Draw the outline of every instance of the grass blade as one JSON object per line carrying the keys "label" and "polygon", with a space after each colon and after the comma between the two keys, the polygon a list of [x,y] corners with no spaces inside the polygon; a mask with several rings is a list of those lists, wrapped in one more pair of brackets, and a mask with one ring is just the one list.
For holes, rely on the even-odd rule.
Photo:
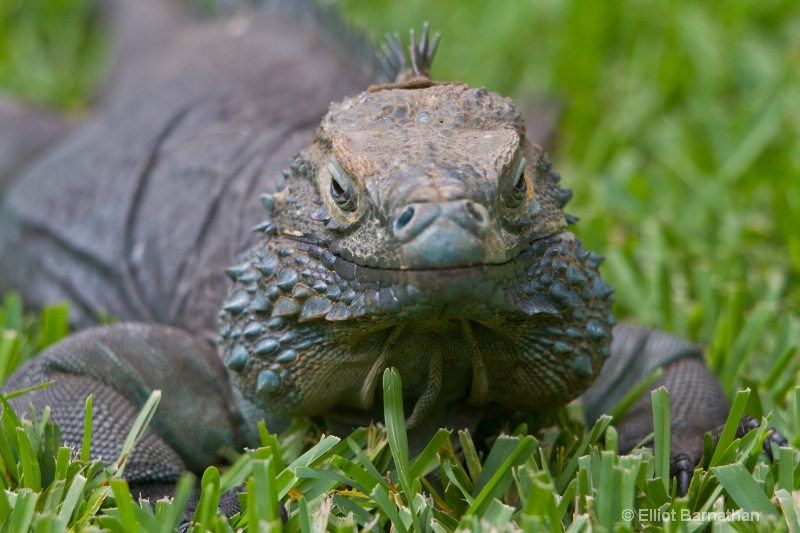
{"label": "grass blade", "polygon": [[751,513],[757,513],[761,516],[778,516],[778,513],[762,489],[747,470],[741,464],[736,463],[728,465],[712,467],[711,470],[734,501],[740,506],[742,510]]}

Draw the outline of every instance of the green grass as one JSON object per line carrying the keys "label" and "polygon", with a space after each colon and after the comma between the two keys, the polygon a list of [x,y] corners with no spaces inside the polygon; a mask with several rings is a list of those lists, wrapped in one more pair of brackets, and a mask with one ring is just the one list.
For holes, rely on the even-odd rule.
{"label": "green grass", "polygon": [[22,98],[32,103],[73,111],[86,107],[88,98],[97,87],[107,55],[105,51],[106,40],[103,35],[103,29],[98,23],[98,10],[95,3],[82,0],[3,0],[0,4],[0,91]]}
{"label": "green grass", "polygon": [[[199,481],[204,492],[193,515],[192,532],[264,531],[280,526],[278,503],[283,502],[289,515],[286,531],[384,531],[389,523],[398,532],[490,531],[492,524],[507,531],[585,531],[591,526],[600,531],[698,531],[715,516],[744,517],[731,526],[740,531],[796,531],[800,504],[792,496],[800,482],[792,448],[776,449],[778,460],[769,465],[761,459],[766,423],[741,439],[732,439],[749,393],[739,392],[716,451],[696,470],[687,497],[676,498],[663,474],[669,468],[669,399],[664,388],[654,392],[655,451],[641,450],[619,457],[611,417],[604,416],[589,430],[568,421],[555,428],[560,437],[538,440],[523,427],[497,438],[487,454],[479,453],[468,431],[457,434],[464,450],[463,460],[455,453],[449,431],[441,430],[418,456],[409,458],[399,374],[393,369],[383,373],[385,428],[363,428],[344,439],[321,436],[308,450],[285,445],[306,434],[308,427],[298,423],[278,440],[261,426],[262,446],[246,453],[223,473],[210,466]],[[180,481],[174,500],[158,502],[155,507],[134,501],[121,475],[127,455],[159,401],[155,392],[134,424],[117,462],[104,465],[83,455],[70,461],[71,450],[60,448],[58,428],[47,421],[47,412],[32,422],[19,420],[6,404],[0,421],[0,482],[0,496],[0,531],[66,531],[173,532],[183,513],[194,482],[187,476]],[[246,491],[239,496],[243,511],[227,520],[215,514],[221,493],[244,484]],[[795,405],[800,404],[800,387],[793,390]],[[445,482],[430,484],[432,472]]]}
{"label": "green grass", "polygon": [[[440,79],[458,79],[507,94],[521,104],[542,97],[561,109],[551,153],[555,167],[577,194],[568,209],[582,219],[575,229],[586,245],[608,257],[600,272],[617,290],[616,316],[682,335],[708,346],[708,361],[735,406],[731,421],[742,411],[768,420],[797,446],[800,442],[800,361],[794,352],[800,341],[800,7],[792,0],[716,2],[510,0],[504,3],[342,0],[347,16],[372,29],[375,37],[427,21],[445,35],[432,73]],[[452,531],[456,526],[482,531],[481,519],[496,523],[511,519],[525,530],[602,530],[695,531],[695,527],[660,519],[694,512],[762,512],[762,520],[714,527],[727,531],[800,531],[796,496],[800,481],[797,452],[783,448],[772,465],[759,453],[763,430],[736,441],[729,434],[694,478],[687,498],[677,498],[665,489],[663,446],[619,458],[614,428],[604,419],[588,431],[565,410],[554,427],[527,437],[526,427],[498,440],[486,457],[479,454],[468,433],[459,436],[465,452],[463,462],[456,459],[444,433],[416,461],[404,452],[402,416],[393,404],[387,412],[387,432],[363,429],[344,441],[322,440],[302,464],[292,436],[270,440],[218,480],[212,472],[201,482],[212,490],[197,519],[217,531],[229,531],[241,521],[274,521],[276,499],[288,502],[291,531],[306,531],[317,522],[334,531],[360,530],[374,520],[378,531],[390,520],[398,531]],[[36,101],[71,109],[86,103],[103,54],[85,2],[26,0],[0,6],[0,85]],[[0,522],[19,526],[32,518],[38,531],[64,529],[52,513],[71,516],[94,496],[86,487],[103,474],[89,462],[75,462],[62,477],[42,477],[41,485],[8,477],[9,470],[35,471],[34,461],[48,461],[37,440],[45,431],[3,420],[5,438],[18,443],[24,433],[29,451],[5,457],[0,476],[15,496],[0,492]],[[19,300],[6,297],[0,341],[0,378],[20,361],[65,332],[61,309],[49,318],[23,319]],[[106,501],[120,510],[96,511],[85,523],[115,531],[134,530],[120,519],[133,513],[142,532],[172,525],[181,505],[156,509],[155,518],[126,498],[123,485],[114,481]],[[228,524],[212,515],[218,489],[244,480],[260,497],[245,496],[246,514]],[[431,491],[420,474],[437,469],[448,488]],[[656,421],[669,417],[662,399],[656,405]],[[636,508],[637,520],[624,521],[622,510]],[[397,472],[381,477],[394,455]],[[747,398],[735,392],[750,387]]]}

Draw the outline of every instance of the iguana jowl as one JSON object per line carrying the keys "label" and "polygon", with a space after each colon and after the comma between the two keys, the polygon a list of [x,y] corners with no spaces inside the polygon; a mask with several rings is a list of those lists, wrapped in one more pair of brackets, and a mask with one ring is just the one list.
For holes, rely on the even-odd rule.
{"label": "iguana jowl", "polygon": [[[619,326],[612,331],[611,290],[596,273],[601,258],[587,251],[566,227],[574,220],[562,211],[572,192],[561,188],[542,151],[525,139],[525,125],[509,99],[461,84],[432,82],[425,74],[434,49],[425,38],[412,51],[412,72],[332,105],[310,144],[295,157],[276,193],[255,198],[270,187],[277,157],[306,142],[328,99],[340,99],[363,79],[343,61],[334,68],[335,51],[304,40],[273,20],[255,18],[247,32],[231,36],[212,27],[190,28],[167,42],[178,51],[153,68],[154,78],[139,94],[128,93],[19,178],[4,201],[1,245],[22,250],[22,256],[0,264],[10,281],[42,283],[39,296],[70,295],[85,317],[105,303],[118,316],[183,327],[191,333],[158,325],[130,324],[86,330],[57,345],[12,377],[7,390],[55,378],[57,384],[15,403],[51,404],[66,441],[76,445],[82,436],[83,398],[95,393],[95,455],[113,457],[141,403],[151,389],[163,389],[164,401],[143,445],[134,452],[126,474],[132,482],[158,490],[186,469],[199,470],[214,460],[218,447],[254,445],[257,418],[325,414],[338,428],[380,419],[378,378],[386,367],[397,367],[403,377],[413,442],[422,443],[438,427],[472,427],[481,416],[543,409],[567,403],[589,387],[587,412],[596,417],[657,366],[666,367],[660,382],[673,392],[673,457],[683,490],[702,451],[703,433],[725,422],[727,407],[722,392],[692,345],[659,333]],[[258,226],[258,238],[242,262],[226,271],[234,283],[220,307],[219,360],[202,336],[209,330],[209,309],[223,300],[221,261],[230,261],[248,239],[236,234],[255,221],[255,209],[266,209],[271,217]],[[298,54],[285,39],[300,39],[304,50],[326,56],[309,60],[326,75],[325,85],[298,86],[305,72],[294,65],[298,80],[274,80],[269,72]],[[628,449],[651,431],[650,398],[643,397],[619,425],[622,447]],[[266,26],[272,34],[271,58],[241,65],[239,51],[258,52]],[[82,171],[97,178],[89,187],[80,181]],[[186,66],[175,58],[202,57]],[[104,193],[122,201],[120,210]]]}

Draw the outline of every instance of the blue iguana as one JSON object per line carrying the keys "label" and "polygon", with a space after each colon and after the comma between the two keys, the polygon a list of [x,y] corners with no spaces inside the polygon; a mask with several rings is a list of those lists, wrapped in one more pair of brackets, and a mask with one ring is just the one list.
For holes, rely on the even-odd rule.
{"label": "blue iguana", "polygon": [[[76,446],[82,438],[83,399],[94,393],[94,456],[115,457],[130,424],[151,390],[162,389],[164,399],[144,439],[131,456],[125,476],[145,494],[160,494],[186,470],[198,471],[217,460],[219,448],[257,445],[256,421],[264,417],[275,430],[290,416],[324,415],[333,431],[342,432],[381,418],[379,377],[385,368],[397,367],[402,376],[412,447],[422,445],[438,427],[473,428],[484,417],[504,418],[516,411],[537,412],[564,404],[582,394],[590,423],[657,367],[665,370],[653,387],[664,385],[672,392],[672,468],[683,492],[703,450],[703,434],[724,424],[729,405],[695,346],[665,334],[616,324],[611,313],[612,291],[597,272],[602,258],[586,250],[568,227],[577,220],[563,211],[573,192],[562,187],[543,150],[528,140],[524,122],[511,100],[477,87],[431,80],[429,70],[435,47],[426,34],[411,46],[411,66],[392,39],[382,60],[390,75],[382,82],[365,44],[332,29],[315,8],[286,17],[273,9],[246,10],[226,18],[194,22],[180,15],[173,4],[149,1],[119,3],[122,65],[113,75],[100,111],[12,177],[2,203],[0,278],[34,304],[69,299],[74,323],[84,328],[106,311],[124,323],[85,329],[46,351],[9,379],[5,391],[55,379],[53,386],[15,400],[16,407],[50,405],[67,444]],[[649,395],[644,395],[618,424],[623,452],[653,431]],[[746,417],[741,433],[758,423]]]}

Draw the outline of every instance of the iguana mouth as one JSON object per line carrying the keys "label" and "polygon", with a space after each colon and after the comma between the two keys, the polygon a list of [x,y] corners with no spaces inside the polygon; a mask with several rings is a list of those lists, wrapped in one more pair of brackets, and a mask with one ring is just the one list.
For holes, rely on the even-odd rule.
{"label": "iguana mouth", "polygon": [[[368,318],[372,325],[385,327],[408,320],[495,320],[499,317],[524,320],[534,314],[559,315],[559,306],[548,292],[553,281],[546,277],[542,281],[536,280],[536,272],[542,272],[556,259],[559,264],[576,263],[570,271],[570,283],[582,283],[583,275],[572,273],[584,269],[580,263],[588,256],[575,257],[575,253],[584,254],[572,233],[561,231],[534,239],[513,258],[503,263],[444,268],[418,269],[379,268],[355,263],[335,254],[328,248],[288,235],[271,240],[246,263],[228,270],[234,281],[244,282],[243,290],[233,291],[223,307],[226,311],[234,313],[248,305],[257,312],[277,317],[297,315],[300,322],[324,319],[334,322],[350,321],[361,317]],[[563,282],[556,282],[553,291],[557,299],[580,300],[573,292],[562,290]],[[253,280],[270,277],[270,282],[254,284]]]}
{"label": "iguana mouth", "polygon": [[526,268],[533,260],[532,253],[535,248],[550,239],[564,233],[563,229],[532,239],[526,247],[521,247],[513,257],[501,263],[485,263],[461,266],[418,268],[385,268],[361,264],[345,258],[329,249],[323,252],[323,257],[330,255],[335,270],[346,279],[350,278],[368,281],[396,284],[418,281],[423,282],[429,278],[439,279],[469,277],[476,275],[488,276],[492,279],[501,279],[504,275],[518,273],[520,268]]}

